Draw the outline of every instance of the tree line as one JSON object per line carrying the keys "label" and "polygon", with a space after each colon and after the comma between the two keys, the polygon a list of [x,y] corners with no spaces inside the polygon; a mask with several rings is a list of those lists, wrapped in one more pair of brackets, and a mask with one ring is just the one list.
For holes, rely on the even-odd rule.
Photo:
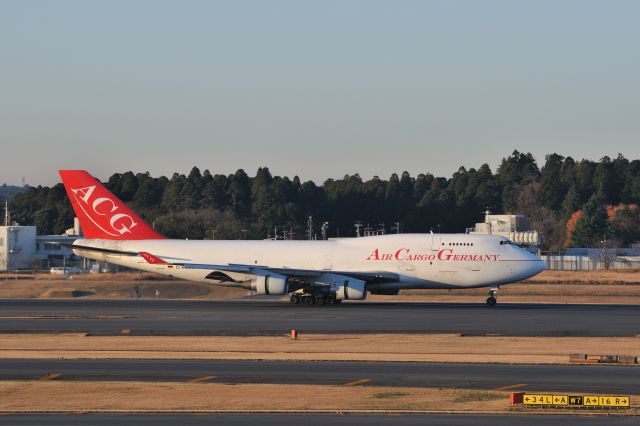
{"label": "tree line", "polygon": [[[227,176],[193,167],[188,175],[176,173],[169,177],[153,177],[148,173],[115,173],[105,183],[106,187],[130,206],[161,233],[172,238],[207,239],[262,239],[285,230],[296,239],[305,238],[308,217],[312,216],[316,225],[328,221],[327,237],[346,237],[355,235],[354,220],[372,225],[400,223],[402,232],[463,232],[477,222],[483,221],[486,209],[496,213],[523,213],[531,220],[532,227],[543,234],[546,249],[559,250],[568,246],[596,246],[605,237],[620,246],[640,239],[640,160],[631,161],[620,155],[614,159],[604,157],[598,161],[576,160],[556,154],[547,155],[543,166],[539,167],[531,153],[514,152],[503,159],[494,174],[486,163],[477,168],[461,167],[449,178],[423,173],[413,176],[406,172],[392,175],[386,180],[377,176],[365,181],[358,174],[346,175],[341,179],[328,179],[320,187],[312,181],[303,182],[297,177],[273,176],[267,167],[259,168],[252,178],[243,169]],[[20,223],[36,225],[40,234],[59,234],[72,225],[74,215],[62,183],[51,187],[37,186],[17,194],[11,200],[12,218]]]}

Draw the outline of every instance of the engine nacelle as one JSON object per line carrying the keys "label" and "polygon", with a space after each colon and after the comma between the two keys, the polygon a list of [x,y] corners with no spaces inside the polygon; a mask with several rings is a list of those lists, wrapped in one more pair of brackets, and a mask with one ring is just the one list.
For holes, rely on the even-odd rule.
{"label": "engine nacelle", "polygon": [[243,285],[244,288],[247,288],[260,294],[271,295],[283,295],[288,293],[288,280],[286,276],[273,273],[267,273],[265,274],[255,275],[248,286]]}
{"label": "engine nacelle", "polygon": [[333,283],[332,288],[336,295],[336,299],[347,300],[360,300],[365,299],[366,295],[366,282],[364,281],[346,277],[344,280]]}

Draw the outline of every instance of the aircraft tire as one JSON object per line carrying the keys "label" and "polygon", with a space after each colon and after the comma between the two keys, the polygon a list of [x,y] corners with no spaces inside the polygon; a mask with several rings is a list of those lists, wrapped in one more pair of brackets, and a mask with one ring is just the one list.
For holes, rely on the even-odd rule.
{"label": "aircraft tire", "polygon": [[488,299],[487,297],[486,304],[489,306],[493,306],[497,303],[497,299],[495,297],[491,296]]}

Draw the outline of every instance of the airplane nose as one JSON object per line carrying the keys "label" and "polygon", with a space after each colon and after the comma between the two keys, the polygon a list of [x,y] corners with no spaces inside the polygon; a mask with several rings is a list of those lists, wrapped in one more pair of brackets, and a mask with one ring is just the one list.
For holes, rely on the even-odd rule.
{"label": "airplane nose", "polygon": [[539,274],[541,272],[546,269],[546,263],[539,257],[538,256],[531,253],[528,253],[530,257],[531,263],[530,267],[531,269],[531,276]]}

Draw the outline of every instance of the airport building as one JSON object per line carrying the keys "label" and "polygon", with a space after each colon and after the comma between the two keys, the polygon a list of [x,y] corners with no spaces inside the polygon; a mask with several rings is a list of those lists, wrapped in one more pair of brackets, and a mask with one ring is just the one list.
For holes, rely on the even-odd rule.
{"label": "airport building", "polygon": [[520,245],[533,248],[537,248],[542,242],[542,235],[537,231],[531,229],[529,220],[523,214],[503,214],[501,215],[491,214],[488,210],[485,214],[485,221],[481,223],[476,223],[475,227],[467,229],[467,233],[472,234],[476,234],[497,235],[502,236]]}
{"label": "airport building", "polygon": [[22,226],[15,222],[10,225],[7,218],[4,226],[0,226],[0,272],[19,270],[49,270],[53,267],[64,267],[78,260],[69,248],[59,243],[71,244],[81,236],[78,220],[74,218],[74,228],[69,229],[64,235],[37,235],[36,226]]}

